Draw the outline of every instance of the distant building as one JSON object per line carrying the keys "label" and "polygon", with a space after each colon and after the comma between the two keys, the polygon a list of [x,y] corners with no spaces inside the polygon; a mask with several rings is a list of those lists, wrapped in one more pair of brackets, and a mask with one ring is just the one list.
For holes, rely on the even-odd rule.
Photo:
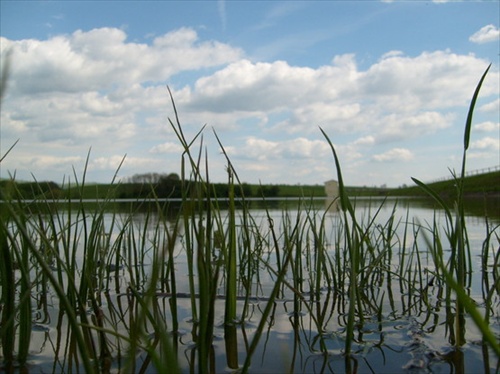
{"label": "distant building", "polygon": [[325,202],[326,206],[326,209],[331,212],[336,212],[338,211],[338,207],[339,189],[338,181],[334,180],[330,180],[330,181],[325,182],[325,192],[327,197]]}
{"label": "distant building", "polygon": [[328,198],[332,198],[334,199],[338,197],[339,195],[339,189],[338,182],[335,180],[331,180],[326,182],[325,183],[325,192]]}

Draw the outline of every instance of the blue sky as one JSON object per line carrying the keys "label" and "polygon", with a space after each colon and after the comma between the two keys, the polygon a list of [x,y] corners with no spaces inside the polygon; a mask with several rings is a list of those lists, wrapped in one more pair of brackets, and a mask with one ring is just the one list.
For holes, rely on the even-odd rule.
{"label": "blue sky", "polygon": [[166,86],[171,88],[186,136],[193,136],[205,125],[203,147],[207,149],[211,180],[226,181],[225,162],[213,133],[215,129],[242,182],[259,183],[319,184],[337,177],[332,155],[318,127],[323,128],[337,148],[347,185],[411,185],[411,176],[427,181],[449,175],[448,169],[460,169],[465,118],[474,88],[488,64],[492,63],[477,105],[467,168],[471,170],[500,165],[499,36],[500,3],[496,1],[473,2],[419,1],[181,1],[0,1],[0,27],[2,67],[10,50],[11,68],[1,114],[1,155],[19,138],[12,152],[2,161],[0,177],[61,181],[73,178],[73,167],[80,178],[90,148],[87,181],[110,182],[122,158],[127,155],[118,176],[124,178],[144,172],[179,173],[182,149],[167,120],[174,117]]}

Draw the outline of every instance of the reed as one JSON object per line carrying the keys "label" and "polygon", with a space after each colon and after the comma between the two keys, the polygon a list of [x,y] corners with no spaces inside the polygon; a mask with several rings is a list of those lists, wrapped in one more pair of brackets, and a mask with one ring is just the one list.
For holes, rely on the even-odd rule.
{"label": "reed", "polygon": [[[57,295],[59,300],[61,309],[65,310],[69,324],[77,345],[80,350],[82,363],[86,371],[90,373],[95,371],[96,367],[92,365],[90,359],[91,355],[88,351],[88,345],[84,337],[84,333],[78,322],[74,307],[71,301],[52,272],[50,266],[46,262],[36,243],[33,242],[32,237],[26,224],[28,221],[25,215],[14,211],[13,206],[7,203],[6,210],[8,213],[8,217],[2,217],[2,229],[7,239],[6,247],[2,246],[4,252],[11,250],[17,254],[17,237],[21,238],[23,244],[29,252],[36,260],[38,265],[44,272]],[[75,284],[70,281],[69,286],[73,294],[76,289]],[[15,232],[14,234],[7,229],[11,225],[15,225]],[[8,357],[13,357],[13,351],[3,353]],[[44,246],[50,246],[50,242],[44,242]],[[16,311],[9,317],[14,318]],[[10,345],[8,345],[9,350],[14,348]],[[5,288],[5,282],[2,286],[2,290]],[[24,281],[29,281],[29,278]],[[27,318],[26,315],[22,318]]]}
{"label": "reed", "polygon": [[[269,296],[269,299],[262,313],[261,318],[248,349],[247,355],[245,361],[241,370],[243,373],[247,373],[250,367],[252,357],[256,349],[268,321],[268,318],[275,306],[274,302],[277,298],[280,292],[281,287],[286,275],[291,256],[286,256],[280,270],[276,272],[277,277],[275,283]],[[270,230],[272,234],[274,249],[279,248],[279,243],[273,225],[270,225]],[[273,222],[268,211],[266,211],[269,223]]]}
{"label": "reed", "polygon": [[[14,361],[15,327],[14,323],[15,309],[15,287],[12,252],[8,250],[9,246],[8,240],[9,240],[8,232],[5,225],[2,225],[2,230],[0,231],[0,235],[2,254],[2,260],[0,264],[2,279],[2,317],[1,321],[2,331],[1,336],[2,346],[2,350],[5,368],[9,371],[13,369]],[[1,216],[2,223],[8,220],[8,218],[4,212]]]}
{"label": "reed", "polygon": [[[235,170],[218,136],[214,130],[214,134],[223,153],[226,159],[227,164],[228,182],[228,235],[227,233],[228,240],[227,245],[223,244],[226,273],[226,291],[225,314],[224,320],[226,325],[230,325],[235,323],[236,319],[237,283],[237,241],[236,228],[237,224],[235,214],[235,178],[239,180]],[[219,225],[219,233],[222,232],[222,225]]]}
{"label": "reed", "polygon": [[[346,192],[341,170],[339,159],[334,146],[326,133],[320,128],[330,147],[334,158],[339,186],[339,197],[341,209],[344,218],[346,246],[347,250],[349,271],[348,275],[349,279],[349,307],[347,315],[346,336],[345,350],[346,356],[346,362],[349,362],[349,356],[351,352],[354,335],[355,320],[356,314],[356,304],[360,304],[358,284],[358,275],[360,270],[360,266],[362,247],[362,243],[364,235],[362,228],[358,224],[354,209]],[[362,314],[357,315],[362,319]],[[349,222],[352,221],[352,229]]]}
{"label": "reed", "polygon": [[[445,212],[447,221],[447,237],[452,251],[446,267],[444,264],[441,244],[436,251],[436,246],[426,237],[427,244],[431,248],[436,267],[443,275],[445,283],[448,287],[447,296],[448,305],[452,289],[456,293],[455,306],[456,310],[454,324],[455,332],[450,336],[457,348],[465,344],[465,312],[470,313],[473,319],[484,334],[485,324],[477,318],[477,312],[470,298],[467,294],[467,290],[470,286],[471,262],[471,256],[465,220],[463,195],[467,152],[469,147],[474,109],[483,82],[491,66],[491,63],[483,74],[477,85],[470,104],[464,131],[464,140],[461,171],[459,176],[452,172],[455,181],[457,197],[451,209],[436,192],[416,178],[412,178],[415,183],[437,202]],[[484,335],[496,351],[499,345],[490,340],[491,332]],[[433,231],[435,242],[439,243],[436,227]]]}

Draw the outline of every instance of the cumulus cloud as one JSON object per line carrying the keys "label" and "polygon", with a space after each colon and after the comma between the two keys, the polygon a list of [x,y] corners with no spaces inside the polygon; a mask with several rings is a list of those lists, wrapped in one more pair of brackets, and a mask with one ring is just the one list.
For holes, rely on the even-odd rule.
{"label": "cumulus cloud", "polygon": [[500,98],[483,105],[479,107],[479,111],[488,113],[495,112],[500,112]]}
{"label": "cumulus cloud", "polygon": [[117,155],[114,155],[106,157],[101,157],[93,158],[91,162],[91,168],[99,169],[104,170],[109,170],[115,168],[115,169],[119,167],[122,162],[130,164],[133,160],[129,160],[124,156]]}
{"label": "cumulus cloud", "polygon": [[88,31],[79,30],[69,35],[59,35],[44,41],[29,39],[18,41],[12,41],[1,37],[2,52],[10,48],[14,51],[11,81],[11,91],[19,91],[24,94],[31,94],[45,92],[75,92],[108,89],[116,85],[131,85],[135,83],[151,81],[159,82],[164,81],[173,75],[182,71],[192,70],[221,65],[234,61],[241,57],[242,51],[222,43],[209,41],[199,42],[197,33],[191,28],[182,28],[154,38],[152,45],[128,42],[126,33],[122,30],[114,28],[101,28]]}
{"label": "cumulus cloud", "polygon": [[[447,51],[430,52],[425,52],[416,57],[406,56],[399,52],[388,53],[366,71],[358,70],[353,54],[337,56],[331,65],[322,66],[316,69],[291,66],[283,61],[268,63],[253,63],[247,60],[241,60],[231,64],[212,75],[199,79],[190,92],[190,108],[197,110],[208,110],[226,112],[250,112],[287,113],[287,119],[276,125],[282,131],[293,133],[311,130],[313,123],[327,126],[331,123],[350,131],[366,128],[368,124],[389,115],[400,115],[411,119],[398,122],[399,133],[407,133],[405,128],[408,124],[417,127],[416,121],[435,129],[448,127],[452,116],[435,111],[467,104],[470,99],[470,87],[474,87],[486,63],[470,55],[457,55]],[[496,89],[487,81],[482,91],[487,94]],[[499,73],[491,72],[491,80]]]}
{"label": "cumulus cloud", "polygon": [[375,139],[373,136],[369,135],[357,139],[352,143],[355,145],[372,145],[375,143]]}
{"label": "cumulus cloud", "polygon": [[485,137],[481,139],[471,143],[471,149],[480,150],[489,150],[498,151],[500,148],[500,140],[497,136],[497,138],[489,137]]}
{"label": "cumulus cloud", "polygon": [[63,141],[70,146],[88,142],[94,145],[102,141],[131,139],[140,132],[142,137],[154,136],[152,129],[144,130],[154,119],[151,110],[166,109],[169,103],[167,91],[163,82],[178,72],[201,69],[229,63],[241,57],[241,50],[218,42],[201,42],[194,30],[186,28],[178,29],[157,37],[151,45],[128,42],[125,31],[113,28],[101,28],[85,32],[80,30],[68,35],[59,35],[46,40],[27,39],[16,41],[0,38],[2,60],[7,56],[8,51],[13,51],[6,102],[1,115],[3,134],[16,133],[25,137],[35,137],[44,142]]}
{"label": "cumulus cloud", "polygon": [[150,153],[165,154],[167,153],[180,154],[184,151],[184,148],[178,143],[170,142],[166,142],[155,146],[150,149]]}
{"label": "cumulus cloud", "polygon": [[[481,68],[485,69],[488,64],[472,55],[459,55],[446,51],[435,51],[433,52],[425,52],[415,57],[406,56],[400,53],[389,53],[383,56],[379,62],[371,66],[367,71],[362,73],[359,80],[361,92],[372,97],[376,102],[383,103],[390,110],[409,111],[419,108],[430,109],[452,107],[458,104],[465,104],[469,99],[470,91],[475,85]],[[484,89],[492,93],[495,88],[491,86]],[[456,93],[450,95],[451,90]]]}
{"label": "cumulus cloud", "polygon": [[433,133],[451,126],[452,121],[454,118],[454,114],[442,114],[438,112],[423,112],[412,115],[397,113],[399,114],[392,114],[382,117],[377,121],[377,125],[380,129],[379,140],[386,142],[410,138],[416,136]]}
{"label": "cumulus cloud", "polygon": [[383,153],[374,155],[373,158],[375,161],[382,162],[405,161],[409,161],[413,159],[414,157],[413,153],[410,150],[402,148],[395,148]]}
{"label": "cumulus cloud", "polygon": [[500,29],[494,25],[490,24],[483,27],[474,34],[470,36],[469,40],[474,43],[482,44],[496,41],[500,40]]}
{"label": "cumulus cloud", "polygon": [[313,140],[301,137],[285,141],[274,141],[252,137],[248,137],[245,141],[243,146],[239,147],[228,146],[225,151],[231,156],[256,160],[260,162],[279,159],[294,159],[313,158],[326,156],[329,151],[329,147],[325,141],[317,140]]}
{"label": "cumulus cloud", "polygon": [[[305,67],[292,66],[283,61],[267,63],[255,63],[245,60],[232,63],[213,74],[199,79],[193,87],[185,89],[186,110],[191,113],[203,113],[203,117],[225,129],[242,130],[246,127],[287,137],[302,135],[316,137],[319,125],[332,134],[353,134],[364,140],[346,150],[349,160],[361,159],[363,155],[362,146],[398,142],[433,134],[451,127],[457,119],[454,109],[458,106],[467,106],[470,99],[470,91],[488,63],[470,55],[459,55],[446,51],[424,52],[416,57],[409,57],[400,52],[392,52],[385,55],[375,64],[365,71],[359,70],[352,54],[336,56],[331,64],[314,69]],[[482,95],[493,93],[498,72],[491,70],[483,86]],[[278,147],[260,148],[263,144],[255,144],[253,149],[260,149],[255,155],[256,159],[273,158]],[[242,158],[255,154],[251,151],[238,153]]]}
{"label": "cumulus cloud", "polygon": [[68,156],[64,157],[47,155],[43,155],[31,158],[30,161],[34,169],[47,169],[52,168],[59,169],[69,163],[74,164],[80,163],[84,160],[83,157],[77,156]]}
{"label": "cumulus cloud", "polygon": [[474,127],[474,131],[485,132],[500,131],[500,122],[487,121],[485,122],[479,123],[473,126]]}
{"label": "cumulus cloud", "polygon": [[283,61],[277,61],[273,63],[253,63],[248,60],[241,60],[231,64],[210,76],[199,79],[195,84],[192,105],[197,108],[211,107],[213,110],[226,111],[278,110],[298,103],[302,97],[306,96],[311,88],[310,84],[314,79],[315,71],[307,67],[292,67]]}
{"label": "cumulus cloud", "polygon": [[[72,166],[76,166],[83,165],[86,158],[78,155],[69,155],[71,156],[44,154],[43,152],[38,153],[20,152],[20,147],[15,147],[9,155],[2,162],[2,169],[5,162],[8,166],[11,158],[15,156],[15,168],[10,169],[12,174],[17,174],[17,170],[27,170],[35,174],[36,177],[49,171],[57,173],[60,177],[65,174],[70,174]],[[44,177],[41,177],[40,180],[48,180]]]}
{"label": "cumulus cloud", "polygon": [[[94,168],[116,170],[118,155],[129,153],[123,167],[127,170],[171,166],[182,151],[167,119],[173,115],[172,106],[165,84],[179,73],[196,71],[193,79],[183,86],[170,85],[186,135],[194,134],[206,123],[230,141],[224,144],[230,156],[243,162],[245,171],[274,170],[277,178],[287,178],[284,165],[293,161],[300,172],[324,175],[324,179],[331,179],[331,151],[319,134],[318,125],[331,136],[343,160],[354,170],[356,164],[411,160],[414,156],[402,143],[440,132],[453,126],[457,120],[456,107],[467,108],[471,92],[488,63],[472,55],[463,55],[445,51],[424,52],[413,57],[399,51],[390,51],[366,68],[359,68],[354,54],[333,55],[330,63],[317,67],[295,66],[285,61],[257,62],[246,59],[239,48],[214,41],[201,41],[195,30],[183,28],[158,36],[148,44],[129,41],[124,30],[104,28],[51,37],[47,40],[28,40],[13,41],[2,38],[0,45],[3,58],[10,47],[14,52],[8,93],[1,113],[3,143],[9,144],[21,137],[20,147],[49,168],[58,169],[81,159],[62,158],[56,155],[85,155],[91,145],[97,154]],[[494,67],[489,73],[481,90],[481,115],[498,112],[499,100],[489,97],[498,92],[499,73]],[[498,124],[487,119],[475,126],[478,131],[498,131]],[[473,145],[478,149],[491,150],[491,139]],[[4,164],[6,169],[15,169],[18,164],[9,158]],[[26,158],[20,162],[28,168],[34,162]],[[380,151],[381,143],[384,149],[395,147],[386,152]]]}

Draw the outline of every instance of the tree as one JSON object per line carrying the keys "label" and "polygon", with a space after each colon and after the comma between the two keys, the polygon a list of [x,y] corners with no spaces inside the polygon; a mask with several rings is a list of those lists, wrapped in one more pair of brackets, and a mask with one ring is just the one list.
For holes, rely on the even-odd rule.
{"label": "tree", "polygon": [[155,192],[158,197],[165,198],[178,198],[182,196],[181,189],[181,181],[179,176],[175,173],[169,173],[171,174],[161,176],[155,188]]}

